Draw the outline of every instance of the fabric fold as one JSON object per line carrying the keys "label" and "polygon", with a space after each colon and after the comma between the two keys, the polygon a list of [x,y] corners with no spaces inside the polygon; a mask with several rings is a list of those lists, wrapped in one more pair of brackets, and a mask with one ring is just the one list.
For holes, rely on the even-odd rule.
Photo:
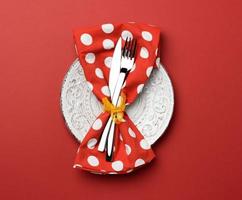
{"label": "fabric fold", "polygon": [[[123,24],[105,24],[89,28],[82,28],[74,30],[74,39],[77,52],[79,59],[84,71],[88,86],[96,96],[101,103],[104,98],[110,99],[110,93],[108,85],[109,73],[114,47],[120,35],[124,41],[128,37],[132,37],[137,39],[137,52],[135,64],[125,81],[122,91],[126,96],[126,101],[127,105],[132,103],[141,92],[153,69],[156,65],[157,54],[159,45],[160,36],[160,32],[159,28],[145,24],[131,23]],[[150,162],[154,158],[154,154],[150,146],[143,136],[125,112],[124,117],[125,121],[116,125],[115,129],[113,162],[106,161],[106,154],[97,150],[99,140],[107,121],[110,116],[108,112],[103,111],[97,118],[83,140],[77,152],[74,167],[83,169],[91,172],[105,174],[122,174],[131,172],[132,170]]]}

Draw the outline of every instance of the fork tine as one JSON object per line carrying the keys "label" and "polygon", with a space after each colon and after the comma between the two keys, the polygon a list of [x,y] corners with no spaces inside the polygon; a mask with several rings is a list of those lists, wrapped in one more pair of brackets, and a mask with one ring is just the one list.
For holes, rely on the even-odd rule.
{"label": "fork tine", "polygon": [[134,43],[132,47],[131,54],[131,59],[134,58],[136,51],[137,44],[137,40],[135,39],[134,38]]}
{"label": "fork tine", "polygon": [[136,52],[137,40],[135,39],[133,39],[129,37],[127,37],[125,41],[124,48],[123,46],[122,52],[122,56],[125,57],[129,58],[130,59],[134,58]]}
{"label": "fork tine", "polygon": [[126,57],[129,57],[130,50],[130,46],[131,38],[128,37],[128,43],[126,51]]}
{"label": "fork tine", "polygon": [[131,39],[129,51],[129,54],[128,56],[131,60],[132,52],[133,44],[134,40]]}
{"label": "fork tine", "polygon": [[128,38],[126,38],[124,46],[122,50],[122,56],[125,56],[127,48]]}

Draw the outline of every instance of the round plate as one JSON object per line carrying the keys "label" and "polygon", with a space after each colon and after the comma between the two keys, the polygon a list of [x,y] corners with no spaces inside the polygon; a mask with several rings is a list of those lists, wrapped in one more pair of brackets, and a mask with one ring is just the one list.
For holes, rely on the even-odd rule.
{"label": "round plate", "polygon": [[[162,135],[167,127],[172,116],[174,104],[174,97],[172,85],[167,73],[159,62],[159,67],[154,69],[153,70],[149,80],[146,84],[142,92],[132,104],[127,107],[126,111],[128,115],[149,143],[151,145]],[[97,117],[102,111],[102,104],[97,100],[96,96],[92,93],[87,84],[83,69],[78,59],[76,59],[65,76],[62,87],[61,96],[61,107],[67,125],[72,133],[80,143],[81,142]]]}

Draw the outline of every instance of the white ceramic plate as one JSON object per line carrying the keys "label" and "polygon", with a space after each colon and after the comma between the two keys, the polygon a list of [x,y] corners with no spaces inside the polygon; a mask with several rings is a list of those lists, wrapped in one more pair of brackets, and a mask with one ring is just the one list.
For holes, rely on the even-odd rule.
{"label": "white ceramic plate", "polygon": [[[172,85],[168,75],[160,63],[159,67],[153,70],[149,80],[145,85],[143,90],[134,103],[127,107],[127,113],[139,130],[147,140],[152,145],[164,132],[168,125],[172,116],[174,104],[174,97]],[[76,59],[65,76],[62,87],[61,96],[61,108],[67,125],[72,133],[79,142],[81,142],[87,133],[92,124],[100,113],[102,112],[102,104],[97,100],[96,96],[92,93],[87,84],[83,69],[78,59]]]}

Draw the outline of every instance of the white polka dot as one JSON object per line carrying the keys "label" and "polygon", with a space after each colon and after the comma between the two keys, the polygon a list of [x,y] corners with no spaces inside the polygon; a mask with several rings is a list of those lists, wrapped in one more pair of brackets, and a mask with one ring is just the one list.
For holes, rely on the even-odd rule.
{"label": "white polka dot", "polygon": [[98,130],[102,127],[102,123],[101,119],[97,119],[93,124],[92,127],[94,130]]}
{"label": "white polka dot", "polygon": [[159,67],[160,65],[160,58],[158,56],[156,59],[156,66]]}
{"label": "white polka dot", "polygon": [[112,168],[116,171],[121,171],[123,168],[123,162],[121,161],[116,161],[112,163]]}
{"label": "white polka dot", "polygon": [[146,31],[142,31],[142,36],[144,40],[148,41],[152,41],[152,34],[150,32]]}
{"label": "white polka dot", "polygon": [[90,165],[94,167],[98,166],[99,164],[99,160],[94,156],[89,156],[87,160]]}
{"label": "white polka dot", "polygon": [[101,89],[102,93],[106,96],[110,96],[110,91],[108,87],[109,86],[103,86]]}
{"label": "white polka dot", "polygon": [[111,67],[112,61],[112,57],[106,57],[104,61],[105,67],[106,65],[109,69]]}
{"label": "white polka dot", "polygon": [[103,24],[101,27],[103,32],[108,34],[112,32],[113,32],[114,28],[113,24],[107,23],[109,24]]}
{"label": "white polka dot", "polygon": [[97,142],[97,139],[93,138],[89,140],[87,144],[87,147],[90,149],[94,149],[95,146]]}
{"label": "white polka dot", "polygon": [[132,33],[130,31],[126,30],[125,30],[123,31],[122,31],[121,35],[124,41],[125,39],[126,41],[127,36],[128,37],[132,39],[133,37]]}
{"label": "white polka dot", "polygon": [[140,56],[145,59],[149,57],[149,53],[147,49],[148,48],[142,47],[140,51]]}
{"label": "white polka dot", "polygon": [[130,71],[131,72],[133,72],[135,70],[136,66],[136,64],[134,64]]}
{"label": "white polka dot", "polygon": [[135,162],[135,167],[141,166],[141,165],[145,164],[145,161],[144,160],[139,158],[139,160],[138,158]]}
{"label": "white polka dot", "polygon": [[142,90],[144,86],[144,84],[140,84],[139,86],[138,84],[137,90],[138,95]]}
{"label": "white polka dot", "polygon": [[116,172],[110,172],[107,174],[119,174]]}
{"label": "white polka dot", "polygon": [[136,138],[136,134],[134,132],[130,127],[128,130],[128,134],[129,133],[131,137]]}
{"label": "white polka dot", "polygon": [[131,170],[126,171],[126,173],[130,173],[134,170],[133,169],[129,169]]}
{"label": "white polka dot", "polygon": [[155,52],[156,57],[158,52],[158,47]]}
{"label": "white polka dot", "polygon": [[85,61],[90,64],[93,64],[95,61],[95,54],[93,53],[87,53],[85,57]]}
{"label": "white polka dot", "polygon": [[88,81],[86,82],[88,86],[91,91],[93,90],[93,85]]}
{"label": "white polka dot", "polygon": [[97,77],[103,79],[104,77],[102,70],[100,68],[96,68],[95,73]]}
{"label": "white polka dot", "polygon": [[91,35],[86,33],[85,33],[81,35],[80,40],[84,45],[88,46],[92,44],[93,40]]}
{"label": "white polka dot", "polygon": [[109,39],[105,39],[104,41],[103,39],[103,45],[104,49],[108,50],[113,48],[114,46],[114,42],[113,41]]}
{"label": "white polka dot", "polygon": [[78,164],[75,164],[74,163],[73,168],[82,168],[82,165]]}
{"label": "white polka dot", "polygon": [[122,142],[123,140],[123,138],[120,132],[119,137]]}
{"label": "white polka dot", "polygon": [[151,66],[147,68],[146,73],[147,77],[149,77],[153,69],[153,66]]}
{"label": "white polka dot", "polygon": [[150,145],[148,143],[145,139],[143,139],[140,141],[140,145],[142,149],[146,150],[150,149]]}
{"label": "white polka dot", "polygon": [[127,144],[125,144],[125,148],[127,155],[130,155],[131,151],[131,147]]}

